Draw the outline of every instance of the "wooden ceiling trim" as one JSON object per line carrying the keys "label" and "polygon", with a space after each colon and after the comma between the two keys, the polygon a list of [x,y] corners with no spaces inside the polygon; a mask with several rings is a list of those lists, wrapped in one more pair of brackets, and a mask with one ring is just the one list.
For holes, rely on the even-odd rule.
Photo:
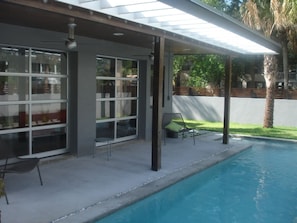
{"label": "wooden ceiling trim", "polygon": [[[144,34],[150,36],[155,36],[164,37],[168,40],[179,43],[189,45],[193,48],[198,47],[203,49],[203,51],[208,51],[214,53],[229,54],[234,53],[230,51],[226,50],[204,43],[194,40],[190,38],[184,37],[168,32],[143,25],[129,21],[113,17],[96,12],[91,11],[86,9],[81,9],[81,8],[54,1],[47,1],[47,3],[43,3],[43,1],[22,0],[23,1],[15,0],[4,0],[4,2],[21,6],[26,7],[37,10],[42,10],[49,13],[58,14],[62,16],[71,17],[91,22],[99,23],[110,26],[115,28],[124,29],[130,31]],[[190,52],[180,52],[186,54]]]}

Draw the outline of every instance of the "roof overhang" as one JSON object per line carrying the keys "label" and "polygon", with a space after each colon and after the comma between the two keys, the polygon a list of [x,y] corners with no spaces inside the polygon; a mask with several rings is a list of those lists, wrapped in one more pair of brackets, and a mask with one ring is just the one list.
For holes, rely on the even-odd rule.
{"label": "roof overhang", "polygon": [[56,0],[59,2],[101,13],[111,17],[115,17],[127,21],[150,27],[184,37],[233,52],[243,54],[277,54],[280,50],[280,45],[258,33],[252,30],[228,16],[207,6],[196,0]]}

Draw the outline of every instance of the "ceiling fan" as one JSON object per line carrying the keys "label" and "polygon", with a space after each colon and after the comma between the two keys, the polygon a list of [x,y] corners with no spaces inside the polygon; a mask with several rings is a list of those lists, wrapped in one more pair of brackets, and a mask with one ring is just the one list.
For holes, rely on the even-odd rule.
{"label": "ceiling fan", "polygon": [[70,50],[75,49],[77,47],[77,43],[74,36],[74,30],[76,26],[75,22],[74,24],[74,19],[72,18],[70,18],[70,20],[68,24],[68,37],[65,42],[66,47]]}
{"label": "ceiling fan", "polygon": [[74,35],[74,31],[76,26],[77,26],[75,22],[74,23],[74,18],[70,18],[69,21],[68,25],[67,23],[68,29],[68,37],[61,40],[46,40],[41,42],[48,43],[61,43],[63,41],[68,50],[72,50],[77,48],[77,42]]}

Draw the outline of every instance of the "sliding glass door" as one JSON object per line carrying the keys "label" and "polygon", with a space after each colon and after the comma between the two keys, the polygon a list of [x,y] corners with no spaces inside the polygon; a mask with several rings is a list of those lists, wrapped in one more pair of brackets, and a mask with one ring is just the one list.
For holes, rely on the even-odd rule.
{"label": "sliding glass door", "polygon": [[58,154],[66,151],[67,145],[67,125],[66,121],[67,105],[67,54],[62,52],[58,52],[28,48],[9,46],[0,46],[0,146],[8,148],[18,155],[28,155],[39,154],[39,156],[44,156]]}
{"label": "sliding glass door", "polygon": [[101,57],[97,56],[96,93],[96,138],[107,138],[114,141],[121,141],[129,139],[136,138],[137,134],[138,94],[138,62],[133,60],[115,58]]}

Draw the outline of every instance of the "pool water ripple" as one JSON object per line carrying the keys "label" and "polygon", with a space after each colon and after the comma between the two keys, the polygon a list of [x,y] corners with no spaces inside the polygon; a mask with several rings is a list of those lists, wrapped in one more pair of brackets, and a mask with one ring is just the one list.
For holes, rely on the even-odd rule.
{"label": "pool water ripple", "polygon": [[255,141],[253,148],[231,158],[176,184],[129,207],[121,210],[97,222],[98,223],[152,223],[190,223],[194,222],[229,223],[297,223],[297,147],[295,143],[277,142]]}

